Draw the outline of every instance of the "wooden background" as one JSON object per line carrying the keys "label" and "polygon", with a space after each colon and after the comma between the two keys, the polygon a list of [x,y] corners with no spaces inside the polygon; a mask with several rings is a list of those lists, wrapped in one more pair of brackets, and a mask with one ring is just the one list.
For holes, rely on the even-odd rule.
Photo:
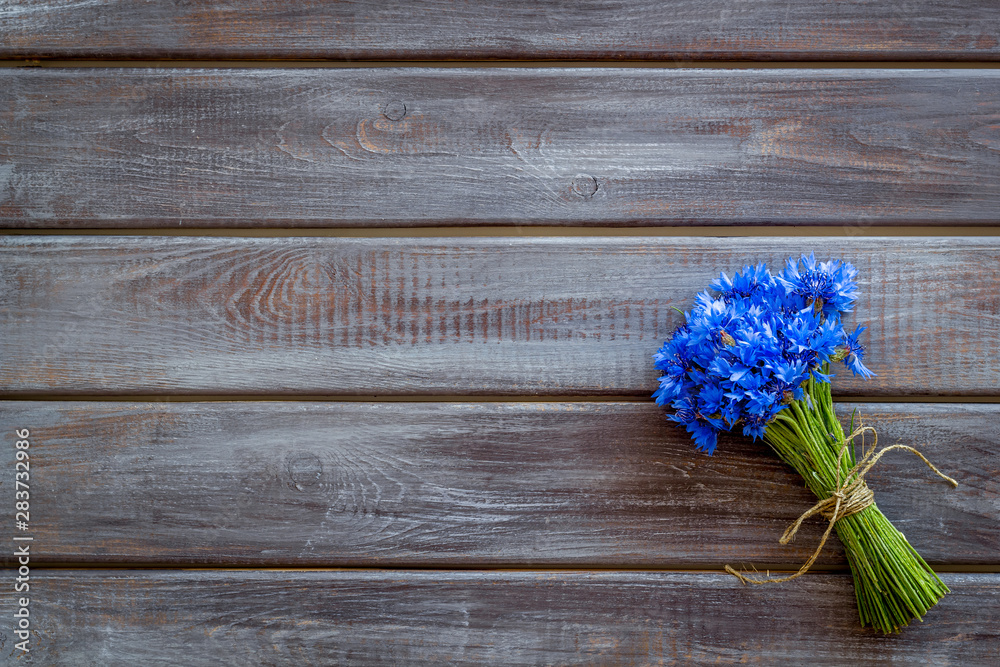
{"label": "wooden background", "polygon": [[[14,544],[14,429],[31,429],[31,660],[44,665],[615,664],[997,664],[1000,660],[1000,237],[1000,9],[995,2],[642,2],[164,2],[98,1],[0,3],[0,337],[0,497],[9,513],[6,544]],[[860,628],[842,547],[833,539],[807,577],[781,586],[747,588],[721,571],[725,563],[792,571],[809,555],[824,527],[810,522],[787,547],[776,539],[813,499],[763,444],[725,437],[713,458],[699,454],[648,398],[657,383],[650,356],[717,272],[812,251],[857,264],[863,293],[851,321],[864,323],[874,380],[835,379],[840,414],[859,410],[885,443],[914,444],[961,484],[953,491],[903,455],[889,457],[869,476],[880,506],[954,591],[918,623],[891,638]],[[27,665],[13,634],[15,560],[12,547],[0,550],[0,657]]]}

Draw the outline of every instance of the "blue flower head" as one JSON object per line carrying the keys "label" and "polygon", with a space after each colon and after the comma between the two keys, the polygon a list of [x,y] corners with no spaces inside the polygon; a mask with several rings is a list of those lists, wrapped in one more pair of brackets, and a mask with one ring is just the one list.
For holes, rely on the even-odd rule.
{"label": "blue flower head", "polygon": [[817,263],[813,253],[802,256],[800,260],[789,259],[784,271],[775,278],[788,292],[802,298],[804,306],[811,306],[826,317],[830,317],[842,312],[850,312],[857,295],[857,286],[854,278],[858,272],[852,264],[835,261]]}
{"label": "blue flower head", "polygon": [[804,399],[802,383],[811,378],[819,382],[829,382],[832,376],[820,370],[830,361],[843,361],[852,372],[867,379],[874,375],[863,363],[865,349],[858,340],[865,328],[860,326],[847,336],[841,321],[842,314],[851,311],[857,297],[856,270],[850,263],[838,261],[817,262],[812,253],[788,260],[785,269],[775,277],[764,264],[746,266],[731,279],[724,272],[709,286],[717,293],[699,292],[684,322],[653,356],[655,367],[663,372],[653,397],[660,406],[668,405],[674,410],[667,418],[685,427],[698,449],[712,455],[716,447],[718,434],[738,428],[745,435],[760,439],[771,421],[793,400]]}
{"label": "blue flower head", "polygon": [[858,326],[853,333],[847,336],[845,341],[846,347],[843,353],[845,365],[856,375],[860,375],[866,379],[872,378],[875,374],[866,367],[862,362],[865,354],[865,347],[859,343],[858,339],[866,327]]}
{"label": "blue flower head", "polygon": [[730,280],[726,273],[722,272],[719,279],[711,283],[711,288],[719,292],[721,298],[727,302],[750,298],[773,287],[774,280],[768,271],[765,264],[761,263],[754,267],[745,267],[743,273],[736,273],[734,279]]}

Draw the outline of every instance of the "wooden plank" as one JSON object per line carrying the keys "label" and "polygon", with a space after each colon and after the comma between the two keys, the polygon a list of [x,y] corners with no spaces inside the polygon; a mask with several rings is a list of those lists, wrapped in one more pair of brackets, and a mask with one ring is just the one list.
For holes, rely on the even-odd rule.
{"label": "wooden plank", "polygon": [[[770,665],[833,664],[987,665],[1000,653],[1000,574],[953,574],[942,577],[952,591],[925,617],[891,638],[860,628],[849,575],[815,575],[782,586],[745,588],[729,575],[650,572],[384,572],[42,571],[31,572],[31,656],[45,664],[183,664],[191,666],[229,664],[305,665],[420,664],[480,665],[599,664],[629,665],[766,663]],[[5,608],[13,612],[12,593],[4,587]],[[11,638],[2,651],[16,657]]]}
{"label": "wooden plank", "polygon": [[960,3],[931,0],[886,3],[813,1],[794,3],[764,0],[748,3],[735,0],[676,0],[667,8],[653,0],[577,3],[519,0],[488,3],[429,0],[389,4],[360,0],[347,4],[309,0],[293,3],[235,1],[187,3],[141,2],[137,0],[92,0],[85,2],[37,2],[7,4],[0,16],[0,57],[167,58],[501,59],[862,59],[997,59],[1000,13],[992,0],[965,0]]}
{"label": "wooden plank", "polygon": [[[789,547],[777,543],[786,526],[815,502],[798,477],[762,444],[736,437],[724,442],[713,458],[696,452],[682,430],[666,422],[655,404],[622,403],[448,404],[426,403],[188,403],[179,404],[0,402],[0,432],[30,429],[32,561],[37,563],[176,564],[283,566],[596,566],[715,567],[730,563],[800,565],[813,551],[825,527],[819,519],[808,523]],[[955,490],[936,479],[914,456],[888,456],[869,477],[880,506],[930,563],[951,564],[1000,564],[1000,437],[996,430],[1000,405],[863,404],[839,406],[845,420],[855,406],[880,432],[880,442],[914,444],[962,484]],[[13,489],[14,447],[3,448],[3,487]],[[841,545],[834,542],[824,552],[820,565],[846,566]],[[12,552],[0,555],[7,567],[16,565]]]}
{"label": "wooden plank", "polygon": [[687,308],[717,274],[763,260],[777,269],[787,257],[818,248],[822,256],[847,258],[860,268],[863,294],[849,322],[867,323],[868,361],[879,377],[866,383],[839,372],[837,392],[858,395],[1000,395],[1000,326],[1000,240],[994,237],[863,239],[831,238],[754,239],[632,238],[546,238],[416,239],[7,236],[0,241],[0,390],[9,396],[59,395],[414,395],[650,395],[658,377],[649,358],[682,319],[673,307]]}
{"label": "wooden plank", "polygon": [[12,227],[103,227],[517,225],[831,224],[853,229],[885,224],[996,224],[1000,201],[1000,70],[815,70],[415,69],[341,70],[4,70],[0,77],[0,224]]}

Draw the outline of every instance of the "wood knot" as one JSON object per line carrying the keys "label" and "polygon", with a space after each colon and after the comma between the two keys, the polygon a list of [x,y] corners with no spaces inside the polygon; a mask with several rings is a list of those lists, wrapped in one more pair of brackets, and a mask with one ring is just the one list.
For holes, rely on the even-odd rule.
{"label": "wood knot", "polygon": [[384,117],[391,121],[399,121],[405,116],[407,111],[406,106],[404,103],[398,100],[393,100],[386,103],[383,109],[383,113]]}
{"label": "wood knot", "polygon": [[299,453],[289,457],[287,464],[287,468],[290,478],[296,489],[303,490],[303,488],[315,485],[320,481],[323,473],[323,466],[319,457],[311,453]]}
{"label": "wood knot", "polygon": [[585,199],[591,199],[598,190],[599,186],[597,179],[595,177],[585,174],[580,174],[573,179],[572,186],[573,191],[579,196]]}

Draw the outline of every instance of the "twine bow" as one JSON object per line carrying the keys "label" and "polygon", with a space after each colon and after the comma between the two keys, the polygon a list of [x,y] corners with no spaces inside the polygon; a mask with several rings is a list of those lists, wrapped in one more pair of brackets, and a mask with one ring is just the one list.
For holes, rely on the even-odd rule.
{"label": "twine bow", "polygon": [[[829,523],[815,551],[796,573],[785,577],[756,579],[748,576],[726,564],[725,571],[735,576],[745,584],[760,584],[785,582],[796,578],[807,572],[819,556],[837,521],[843,518],[857,513],[874,503],[874,495],[863,479],[866,474],[889,451],[899,449],[911,452],[920,458],[928,467],[954,487],[958,486],[957,481],[944,474],[916,449],[900,444],[889,446],[877,452],[877,432],[871,426],[861,426],[844,440],[837,459],[837,478],[834,492],[828,497],[818,502],[787,528],[779,541],[783,546],[791,541],[804,521],[815,514],[819,514],[828,519]],[[869,431],[873,436],[872,446],[865,451],[862,440],[863,456],[841,481],[841,464],[854,438]]]}

